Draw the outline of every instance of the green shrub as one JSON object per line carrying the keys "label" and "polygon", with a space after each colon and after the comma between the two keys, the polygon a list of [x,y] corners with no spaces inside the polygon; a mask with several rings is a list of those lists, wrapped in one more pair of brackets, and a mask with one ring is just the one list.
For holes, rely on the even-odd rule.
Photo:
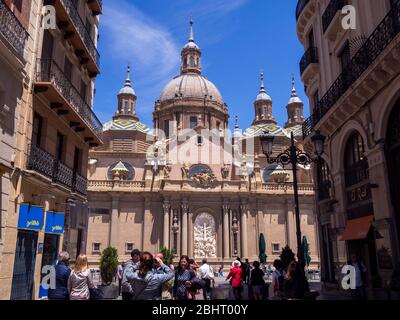
{"label": "green shrub", "polygon": [[174,251],[167,248],[163,246],[161,246],[159,252],[163,254],[164,258],[164,263],[169,266],[170,265],[173,263],[174,255]]}
{"label": "green shrub", "polygon": [[109,246],[111,247],[106,248],[102,253],[100,261],[100,271],[102,282],[107,285],[111,284],[118,271],[118,263],[119,265],[118,258],[117,249],[113,247]]}

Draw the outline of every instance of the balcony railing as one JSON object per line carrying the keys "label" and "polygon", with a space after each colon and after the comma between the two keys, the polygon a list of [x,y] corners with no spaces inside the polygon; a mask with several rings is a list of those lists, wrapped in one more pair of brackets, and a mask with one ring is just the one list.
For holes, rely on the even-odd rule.
{"label": "balcony railing", "polygon": [[26,42],[28,38],[28,33],[19,21],[14,14],[5,3],[4,0],[0,0],[0,32],[3,36],[14,49],[22,60],[24,60],[24,50]]}
{"label": "balcony railing", "polygon": [[37,82],[46,83],[51,83],[69,104],[71,108],[75,111],[91,130],[99,137],[101,136],[102,128],[102,124],[91,108],[81,96],[79,92],[65,75],[61,68],[56,64],[54,60],[44,59],[38,59],[37,67],[36,80]]}
{"label": "balcony railing", "polygon": [[74,192],[81,193],[79,194],[86,195],[87,193],[87,179],[75,172],[70,168],[51,154],[44,150],[39,147],[31,145],[30,152],[28,157],[28,161],[27,168],[30,170],[36,171],[45,176],[51,179],[53,183],[59,184]]}
{"label": "balcony railing", "polygon": [[309,65],[313,63],[317,63],[319,62],[318,55],[318,48],[314,47],[310,47],[304,54],[300,62],[300,68],[301,74],[302,76],[304,72]]}
{"label": "balcony railing", "polygon": [[386,48],[400,32],[400,0],[393,2],[392,8],[389,12],[354,56],[343,71],[319,102],[314,110],[316,112],[303,124],[303,136],[307,137],[311,132],[314,127],[322,118],[336,103],[346,92],[374,62]]}
{"label": "balcony railing", "polygon": [[91,56],[98,68],[100,65],[100,55],[92,39],[92,37],[89,33],[76,8],[72,0],[60,0],[71,19],[80,37],[83,41]]}
{"label": "balcony railing", "polygon": [[339,10],[340,12],[344,6],[348,5],[348,1],[346,0],[331,0],[326,9],[322,17],[323,32],[325,33],[331,23]]}
{"label": "balcony railing", "polygon": [[310,0],[299,0],[297,4],[296,11],[296,20],[297,20],[304,9]]}

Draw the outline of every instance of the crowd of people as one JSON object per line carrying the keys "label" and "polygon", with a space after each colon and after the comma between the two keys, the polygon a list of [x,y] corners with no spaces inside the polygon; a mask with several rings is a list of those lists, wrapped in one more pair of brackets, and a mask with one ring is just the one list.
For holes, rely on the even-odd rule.
{"label": "crowd of people", "polygon": [[[177,266],[165,264],[163,253],[158,253],[154,256],[148,252],[141,252],[136,249],[131,252],[131,259],[125,262],[118,268],[117,277],[119,281],[119,290],[123,300],[163,300],[167,299],[182,300],[194,300],[201,292],[205,301],[213,299],[214,276],[224,276],[224,269],[222,265],[216,274],[205,257],[200,266],[192,259],[185,255],[180,258]],[[295,260],[285,269],[281,260],[275,260],[272,275],[272,283],[268,284],[264,279],[265,271],[261,269],[261,262],[255,261],[250,264],[247,258],[243,263],[239,257],[233,262],[225,279],[232,287],[233,295],[236,300],[242,300],[244,296],[244,288],[248,288],[247,297],[252,300],[281,299],[308,299],[310,291],[306,277],[299,264]],[[92,280],[87,257],[79,254],[72,270],[69,266],[70,258],[68,252],[60,252],[56,269],[56,288],[49,289],[48,296],[49,300],[84,300],[93,299],[98,293],[96,285]]]}

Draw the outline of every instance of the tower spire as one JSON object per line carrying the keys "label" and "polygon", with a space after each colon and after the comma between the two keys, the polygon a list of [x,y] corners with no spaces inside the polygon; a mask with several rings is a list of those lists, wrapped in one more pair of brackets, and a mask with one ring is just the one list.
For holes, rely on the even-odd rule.
{"label": "tower spire", "polygon": [[263,70],[260,74],[260,93],[266,93],[266,91],[264,81],[264,75]]}
{"label": "tower spire", "polygon": [[293,73],[292,75],[292,93],[291,97],[297,97],[297,92],[295,86],[295,78]]}
{"label": "tower spire", "polygon": [[124,86],[127,87],[132,87],[131,83],[130,74],[131,70],[130,65],[130,63],[128,63],[127,68],[127,74]]}
{"label": "tower spire", "polygon": [[194,21],[193,23],[192,15],[190,18],[190,31],[189,38],[189,42],[194,42],[194,34],[193,27]]}

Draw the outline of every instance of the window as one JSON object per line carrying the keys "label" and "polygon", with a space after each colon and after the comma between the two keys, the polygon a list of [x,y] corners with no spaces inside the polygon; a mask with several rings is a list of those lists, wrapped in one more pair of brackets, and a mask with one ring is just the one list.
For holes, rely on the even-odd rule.
{"label": "window", "polygon": [[165,120],[164,123],[164,131],[166,138],[169,138],[170,134],[170,120]]}
{"label": "window", "polygon": [[195,67],[195,60],[193,56],[190,56],[190,67]]}
{"label": "window", "polygon": [[350,61],[351,60],[350,55],[350,46],[349,41],[347,41],[344,46],[342,50],[339,55],[340,62],[342,71],[346,68]]}
{"label": "window", "polygon": [[317,170],[318,187],[318,197],[319,201],[325,200],[330,198],[330,193],[331,185],[329,168],[326,162],[322,159],[318,162],[317,167],[318,172]]}
{"label": "window", "polygon": [[101,247],[101,243],[99,242],[93,242],[92,245],[92,252],[95,253],[100,253]]}
{"label": "window", "polygon": [[74,156],[74,161],[73,172],[76,173],[81,174],[82,156],[82,152],[79,148],[75,147]]}
{"label": "window", "polygon": [[53,49],[54,41],[53,37],[49,31],[48,30],[44,30],[43,39],[42,51],[41,58],[44,60],[48,60],[52,58]]}
{"label": "window", "polygon": [[198,135],[197,138],[197,145],[200,146],[203,144],[203,137],[200,135]]}
{"label": "window", "polygon": [[190,119],[190,128],[193,129],[197,127],[197,122],[198,120],[196,116],[191,116]]}
{"label": "window", "polygon": [[36,147],[41,147],[42,133],[43,123],[43,119],[39,114],[35,112],[34,115],[33,123],[32,140],[32,145]]}
{"label": "window", "polygon": [[272,253],[275,254],[281,253],[280,246],[280,244],[278,243],[272,243]]}
{"label": "window", "polygon": [[72,64],[70,60],[66,57],[65,56],[64,69],[64,73],[67,79],[70,81],[72,80]]}
{"label": "window", "polygon": [[221,125],[220,121],[217,121],[216,124],[217,129],[220,130],[221,128],[220,129]]}
{"label": "window", "polygon": [[131,242],[127,242],[125,245],[125,249],[126,253],[131,253],[134,248],[133,249],[134,244]]}
{"label": "window", "polygon": [[59,132],[57,132],[56,152],[56,156],[57,160],[62,161],[63,157],[64,149],[64,135],[63,135]]}
{"label": "window", "polygon": [[89,214],[105,215],[109,215],[110,214],[110,210],[105,208],[89,208]]}
{"label": "window", "polygon": [[86,83],[82,80],[81,79],[80,94],[81,96],[86,103],[87,95],[87,87]]}
{"label": "window", "polygon": [[345,170],[345,174],[346,186],[351,186],[361,182],[369,178],[368,167],[368,162],[365,156],[365,149],[363,140],[360,134],[356,131],[349,139],[346,146],[345,153],[345,165],[344,163]]}
{"label": "window", "polygon": [[124,100],[123,106],[124,104],[123,109],[123,113],[126,113],[124,114],[128,113],[128,101]]}

